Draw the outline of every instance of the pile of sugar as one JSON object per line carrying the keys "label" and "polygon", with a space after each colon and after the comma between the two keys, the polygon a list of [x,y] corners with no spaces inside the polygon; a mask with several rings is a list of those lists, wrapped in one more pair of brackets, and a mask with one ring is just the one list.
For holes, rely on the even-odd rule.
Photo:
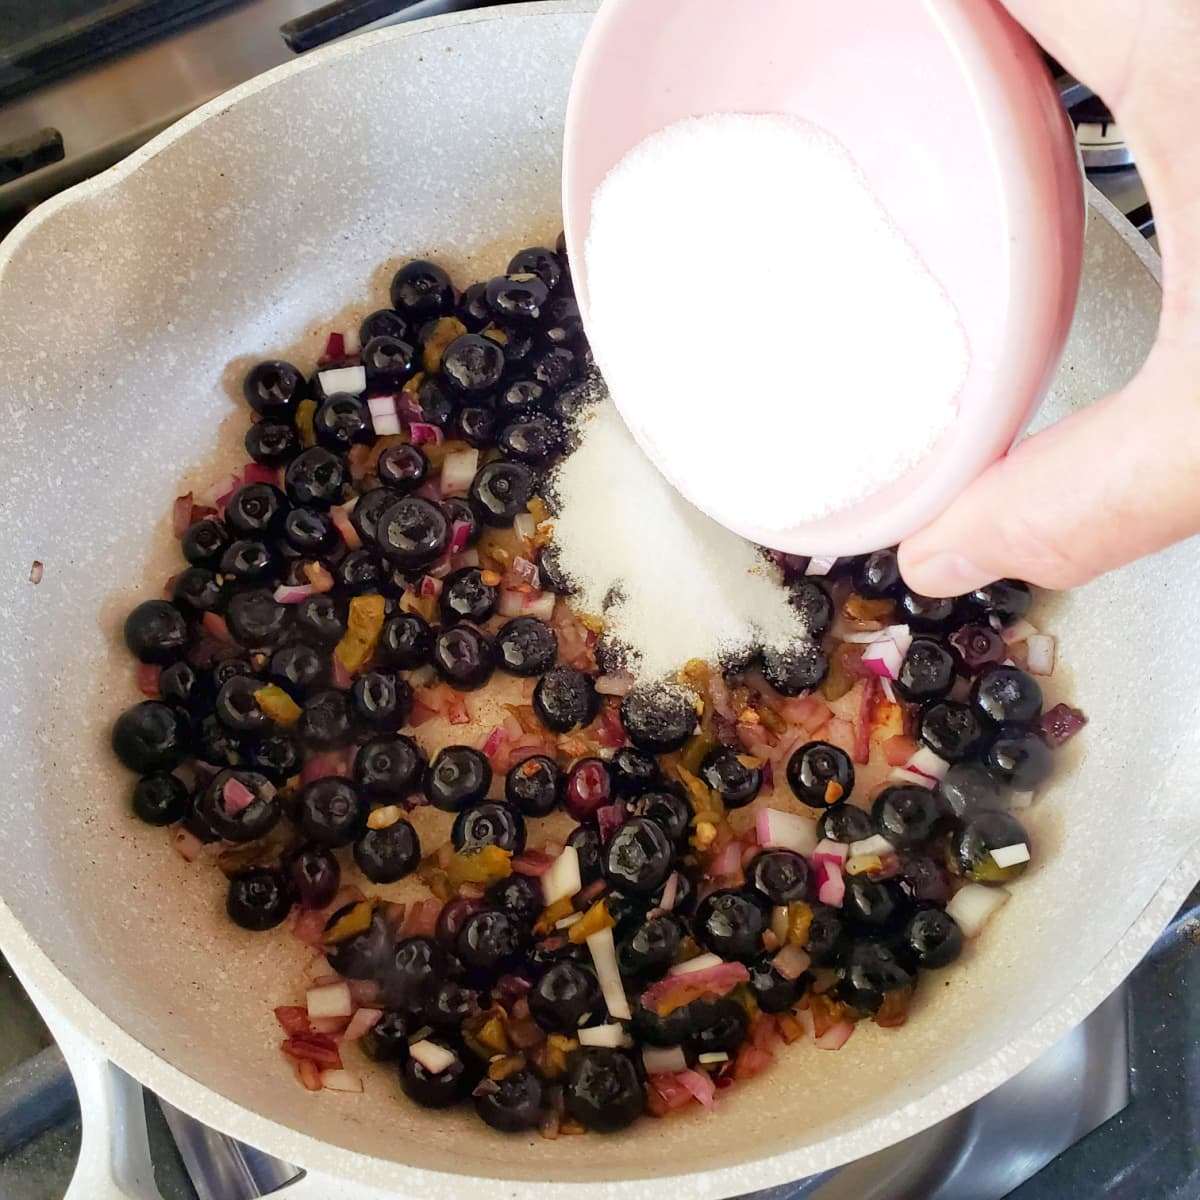
{"label": "pile of sugar", "polygon": [[789,603],[778,572],[757,548],[700,513],[675,491],[640,450],[600,383],[596,384],[601,399],[577,418],[578,446],[556,471],[551,488],[556,505],[554,539],[562,566],[578,588],[573,607],[604,618],[606,634],[633,652],[629,668],[640,678],[651,680],[670,676],[692,658],[714,661],[724,654],[759,645],[788,645],[805,634],[803,623]]}
{"label": "pile of sugar", "polygon": [[783,530],[843,508],[902,476],[931,449],[953,420],[969,363],[968,342],[951,301],[881,206],[849,153],[826,132],[794,117],[722,114],[678,122],[639,144],[609,175],[593,198],[587,257],[591,342],[609,388],[663,471],[686,496],[730,525],[744,529]]}

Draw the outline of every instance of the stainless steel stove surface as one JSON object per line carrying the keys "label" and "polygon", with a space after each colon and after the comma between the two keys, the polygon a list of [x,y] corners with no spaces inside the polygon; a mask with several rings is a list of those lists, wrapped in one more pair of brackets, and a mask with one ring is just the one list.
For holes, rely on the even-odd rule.
{"label": "stainless steel stove surface", "polygon": [[[1200,1015],[1200,889],[1121,992],[1023,1074],[971,1108],[915,1138],[829,1174],[758,1194],[752,1200],[1188,1200],[1200,1198],[1200,1110],[1194,1104],[1200,1066],[1193,1030]],[[359,29],[478,6],[478,0],[340,0],[312,13],[312,0],[44,0],[0,0],[0,237],[31,204],[110,164],[198,104],[303,50]],[[77,1101],[65,1064],[28,1001],[0,959],[0,1200],[60,1200],[80,1147]],[[145,1113],[157,1184],[164,1200],[247,1200],[269,1194],[296,1174],[296,1169],[213,1132],[147,1094]],[[1154,219],[1131,156],[1102,102],[1060,70],[1060,89],[1075,122],[1088,177],[1151,239]]]}

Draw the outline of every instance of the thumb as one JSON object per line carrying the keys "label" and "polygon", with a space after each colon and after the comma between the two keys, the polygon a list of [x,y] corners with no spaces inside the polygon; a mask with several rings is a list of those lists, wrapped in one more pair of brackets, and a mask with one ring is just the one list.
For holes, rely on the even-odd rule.
{"label": "thumb", "polygon": [[907,584],[920,595],[957,596],[1005,576],[1052,588],[1072,587],[1200,530],[1200,414],[1197,410],[1197,375],[1190,356],[1160,340],[1140,374],[1126,389],[1077,413],[1025,441],[971,484],[941,516],[900,546],[900,567]]}

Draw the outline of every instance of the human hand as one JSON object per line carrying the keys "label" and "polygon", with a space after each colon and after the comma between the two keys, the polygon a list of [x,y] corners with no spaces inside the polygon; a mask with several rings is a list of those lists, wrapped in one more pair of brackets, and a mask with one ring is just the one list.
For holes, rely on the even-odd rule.
{"label": "human hand", "polygon": [[1050,53],[1106,100],[1132,147],[1153,207],[1164,262],[1162,315],[1156,344],[1139,375],[1125,388],[1024,441],[965,490],[943,514],[900,546],[900,567],[913,591],[930,596],[959,595],[1000,577],[1016,577],[1050,588],[1071,587],[1200,531],[1200,146],[1193,127],[1200,93],[1200,4],[1189,0],[1006,0],[1006,7]]}

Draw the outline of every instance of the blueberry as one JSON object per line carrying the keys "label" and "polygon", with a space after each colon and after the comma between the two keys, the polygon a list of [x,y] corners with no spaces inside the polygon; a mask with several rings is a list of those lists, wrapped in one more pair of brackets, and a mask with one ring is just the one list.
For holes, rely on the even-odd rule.
{"label": "blueberry", "polygon": [[118,717],[113,727],[111,739],[114,752],[123,765],[139,774],[170,771],[186,757],[189,748],[188,723],[182,712],[160,701],[146,700],[127,710]]}
{"label": "blueberry", "polygon": [[340,885],[341,873],[339,861],[330,850],[312,847],[304,847],[286,859],[285,868],[293,892],[302,908],[312,910],[323,908],[333,900]]}
{"label": "blueberry", "polygon": [[691,1049],[698,1054],[725,1052],[732,1055],[745,1039],[749,1019],[745,1008],[730,997],[711,998],[706,997],[690,1002],[692,1030],[688,1042]]}
{"label": "blueberry", "polygon": [[552,299],[549,303],[543,328],[543,335],[548,343],[557,347],[579,348],[584,339],[584,328],[577,301],[573,296],[563,295]]}
{"label": "blueberry", "polygon": [[554,810],[557,805],[561,787],[561,776],[557,766],[553,760],[545,756],[531,756],[515,764],[509,769],[505,782],[505,799],[527,817],[544,817]]}
{"label": "blueberry", "polygon": [[[333,970],[347,979],[374,979],[385,965],[393,946],[394,940],[382,912],[376,911],[372,915],[366,928],[335,943],[323,946],[324,952]],[[352,903],[335,911],[326,922],[326,931],[333,929],[343,917],[357,906]]]}
{"label": "blueberry", "polygon": [[477,1060],[455,1041],[443,1036],[435,1036],[425,1039],[454,1054],[454,1060],[449,1066],[437,1072],[431,1072],[411,1055],[403,1061],[400,1067],[400,1085],[406,1096],[415,1103],[427,1108],[438,1109],[455,1106],[470,1094],[478,1079],[480,1070]]}
{"label": "blueberry", "polygon": [[847,940],[846,928],[840,910],[823,905],[812,905],[813,912],[804,946],[815,965],[826,966],[837,964],[843,958]]}
{"label": "blueberry", "polygon": [[289,500],[294,505],[325,509],[341,502],[348,476],[344,459],[323,446],[315,446],[301,452],[288,466],[285,473],[285,489]]}
{"label": "blueberry", "polygon": [[639,895],[651,893],[664,883],[672,870],[673,844],[661,826],[653,821],[638,817],[632,817],[624,822],[613,834],[603,852],[602,867],[605,877],[612,888]]}
{"label": "blueberry", "polygon": [[437,378],[427,376],[421,380],[416,390],[415,397],[410,397],[416,409],[412,419],[415,423],[425,423],[444,429],[449,428],[454,421],[457,404],[447,387]]}
{"label": "blueberry", "polygon": [[328,686],[330,671],[329,658],[305,643],[293,643],[284,646],[274,652],[269,661],[268,674],[270,681],[285,690],[294,698],[302,699],[311,693]]}
{"label": "blueberry", "polygon": [[330,516],[326,513],[302,508],[292,508],[284,519],[284,539],[288,547],[300,555],[319,556],[329,552],[340,543],[340,535]]}
{"label": "blueberry", "polygon": [[844,976],[838,987],[838,996],[864,1015],[873,1015],[879,1011],[887,995],[895,991],[908,990],[914,986],[914,978],[900,963],[891,948],[881,941],[863,940],[852,944],[847,952]]}
{"label": "blueberry", "polygon": [[250,427],[245,436],[244,443],[247,453],[253,461],[269,466],[279,466],[291,460],[302,448],[295,426],[278,421],[262,421]]}
{"label": "blueberry", "polygon": [[737,751],[727,746],[720,746],[709,753],[701,767],[701,778],[711,788],[719,794],[726,809],[738,809],[750,804],[759,793],[763,780],[763,773],[760,767],[746,765]]}
{"label": "blueberry", "polygon": [[855,781],[854,766],[845,751],[827,742],[813,741],[800,746],[790,757],[786,769],[787,781],[794,795],[807,806],[816,809],[824,809],[845,802],[853,792]]}
{"label": "blueberry", "polygon": [[762,951],[762,935],[767,926],[768,907],[764,899],[752,892],[736,889],[724,889],[712,892],[701,901],[695,917],[694,928],[696,939],[708,950],[726,960],[750,961]]}
{"label": "blueberry", "polygon": [[214,566],[218,563],[224,551],[229,544],[230,538],[223,525],[215,519],[205,518],[191,525],[184,534],[181,540],[181,549],[186,560],[193,565],[206,566]]}
{"label": "blueberry", "polygon": [[486,909],[468,916],[460,929],[456,943],[457,958],[468,971],[492,972],[510,962],[519,951],[524,940],[521,928],[507,912]]}
{"label": "blueberry", "polygon": [[539,548],[536,559],[540,581],[544,589],[558,595],[570,596],[575,591],[575,587],[563,570],[560,561],[560,551],[553,545],[547,545]]}
{"label": "blueberry", "polygon": [[633,1029],[638,1041],[654,1046],[667,1047],[679,1045],[691,1034],[691,1005],[681,1005],[663,1017],[645,1006],[640,1000],[633,1007]]}
{"label": "blueberry", "polygon": [[434,987],[421,1009],[421,1016],[427,1024],[438,1030],[449,1032],[457,1032],[465,1021],[478,1011],[478,993],[452,980],[445,980]]}
{"label": "blueberry", "polygon": [[403,799],[419,786],[425,767],[424,756],[414,741],[406,736],[397,734],[391,736],[374,738],[360,746],[354,758],[353,777],[363,794],[373,799],[392,801]]}
{"label": "blueberry", "polygon": [[547,417],[535,416],[512,422],[501,429],[496,439],[496,445],[507,458],[538,468],[546,467],[557,459],[562,450],[562,432],[558,425]]}
{"label": "blueberry", "polygon": [[675,685],[640,685],[634,687],[623,699],[620,709],[621,718],[629,740],[639,749],[654,754],[668,753],[680,749],[695,730],[697,719],[694,701],[690,693]]}
{"label": "blueberry", "polygon": [[486,282],[479,282],[471,285],[462,292],[455,314],[469,330],[476,332],[485,327],[491,320],[492,315],[485,298]]}
{"label": "blueberry", "polygon": [[409,444],[388,446],[379,456],[376,471],[380,483],[397,493],[405,494],[415,491],[424,483],[429,474],[430,466],[428,459],[419,447]]}
{"label": "blueberry", "polygon": [[941,699],[950,691],[954,681],[954,657],[942,643],[931,638],[919,637],[913,640],[894,685],[896,691],[902,699],[915,703]]}
{"label": "blueberry", "polygon": [[872,881],[864,875],[850,877],[846,882],[846,891],[842,909],[844,918],[855,928],[866,933],[882,935],[895,932],[903,925],[911,913],[912,906],[899,884],[892,880]]}
{"label": "blueberry", "polygon": [[243,762],[244,756],[240,737],[232,733],[219,722],[215,714],[210,713],[200,719],[195,735],[195,754],[198,759],[216,766],[233,766]]}
{"label": "blueberry", "polygon": [[747,873],[747,884],[762,894],[772,905],[783,906],[793,902],[806,900],[810,889],[810,874],[807,862],[799,853],[784,849],[769,849],[758,854],[751,863]]}
{"label": "blueberry", "polygon": [[377,829],[367,828],[353,844],[353,856],[356,864],[369,881],[380,884],[397,882],[412,872],[420,861],[420,843],[415,830],[408,821],[400,819],[385,828]]}
{"label": "blueberry", "polygon": [[968,705],[952,701],[943,701],[926,708],[920,719],[919,736],[921,742],[946,762],[955,763],[970,757],[978,746],[982,736],[982,728],[975,714]]}
{"label": "blueberry", "polygon": [[460,691],[473,691],[483,687],[494,673],[494,650],[490,639],[478,629],[466,624],[460,624],[439,631],[434,641],[432,662],[439,675],[454,688]]}
{"label": "blueberry", "polygon": [[373,312],[364,318],[359,328],[359,340],[361,345],[366,346],[373,338],[386,336],[405,341],[411,340],[411,327],[409,321],[401,314],[392,309],[381,309]]}
{"label": "blueberry", "polygon": [[539,881],[526,876],[515,873],[489,886],[485,894],[485,900],[489,906],[506,912],[525,928],[531,928],[545,907],[543,891]]}
{"label": "blueberry", "polygon": [[307,385],[303,376],[295,366],[281,361],[265,361],[259,363],[250,370],[243,381],[243,395],[252,409],[263,417],[290,421],[298,404],[307,394]]}
{"label": "blueberry", "polygon": [[224,593],[214,574],[210,569],[202,567],[189,567],[175,577],[172,592],[173,603],[181,611],[196,615],[215,610],[219,607],[224,597]]}
{"label": "blueberry", "polygon": [[430,661],[433,645],[433,632],[423,618],[414,613],[403,613],[389,619],[383,626],[377,650],[379,660],[394,669],[411,670],[425,665]]}
{"label": "blueberry", "polygon": [[442,811],[456,813],[485,797],[492,782],[492,768],[487,758],[479,751],[469,746],[448,746],[440,749],[429,765],[424,782],[424,791],[431,804]]}
{"label": "blueberry", "polygon": [[996,736],[984,752],[983,764],[994,778],[1018,792],[1034,791],[1049,778],[1053,769],[1053,753],[1039,733],[1022,727],[1002,725]]}
{"label": "blueberry", "polygon": [[675,961],[683,939],[683,933],[678,919],[668,913],[644,919],[617,947],[618,963],[623,975],[643,980],[661,977]]}
{"label": "blueberry", "polygon": [[[264,836],[279,822],[281,811],[274,787],[265,776],[257,772],[238,769],[221,770],[208,784],[196,799],[196,813],[216,835],[230,842],[248,842]],[[242,808],[232,807],[244,788],[254,798]]]}
{"label": "blueberry", "polygon": [[938,969],[946,967],[958,959],[962,952],[964,941],[962,930],[950,915],[939,909],[925,909],[918,912],[908,923],[904,932],[904,943],[918,966],[924,969]]}
{"label": "blueberry", "polygon": [[921,786],[905,785],[885,788],[875,799],[872,809],[872,819],[880,834],[897,848],[908,848],[931,839],[946,815],[944,808],[934,791]]}
{"label": "blueberry", "polygon": [[682,845],[686,840],[694,815],[691,803],[681,795],[670,791],[650,791],[628,801],[628,811],[630,815],[644,818],[658,824],[674,844]]}
{"label": "blueberry", "polygon": [[[411,341],[396,336],[383,334],[375,337],[362,346],[361,361],[364,368],[367,388],[370,395],[399,391],[411,376],[416,368],[416,352]],[[368,429],[372,428],[368,420]]]}
{"label": "blueberry", "polygon": [[532,416],[543,411],[549,399],[549,393],[543,385],[535,380],[519,379],[513,381],[501,390],[496,399],[496,407],[499,413],[505,420]]}
{"label": "blueberry", "polygon": [[548,625],[534,617],[516,617],[502,626],[496,638],[497,665],[500,669],[519,676],[536,676],[548,671],[555,663],[558,653],[558,637]]}
{"label": "blueberry", "polygon": [[481,531],[478,515],[470,501],[464,497],[446,497],[441,502],[442,509],[451,526],[466,526],[464,547],[474,546],[478,541]]}
{"label": "blueberry", "polygon": [[277,575],[280,567],[279,559],[271,547],[259,539],[240,539],[228,545],[220,561],[220,572],[241,583],[269,581]]}
{"label": "blueberry", "polygon": [[534,380],[551,391],[557,391],[575,379],[579,372],[579,365],[575,355],[567,346],[551,344],[543,346],[534,351],[527,360],[526,370],[532,374]]}
{"label": "blueberry", "polygon": [[652,755],[627,745],[617,750],[610,761],[609,768],[613,792],[621,798],[630,798],[663,786],[664,778],[656,760]]}
{"label": "blueberry", "polygon": [[905,589],[901,593],[898,606],[899,621],[918,631],[936,632],[945,630],[958,623],[961,615],[958,599],[952,598],[935,598],[925,597]]}
{"label": "blueberry", "polygon": [[383,968],[382,981],[385,1001],[392,1007],[411,1012],[420,1012],[444,977],[447,970],[446,956],[437,943],[428,937],[416,936],[400,939]]}
{"label": "blueberry", "polygon": [[561,666],[547,671],[538,682],[533,692],[533,709],[541,723],[554,732],[565,733],[590,723],[598,712],[599,700],[592,678],[573,667]]}
{"label": "blueberry", "polygon": [[524,272],[519,274],[494,277],[486,286],[485,297],[488,306],[499,320],[516,324],[533,323],[540,320],[543,308],[548,300],[549,290],[541,279],[535,274]]}
{"label": "blueberry", "polygon": [[143,776],[135,783],[132,794],[132,808],[135,815],[145,823],[156,826],[166,826],[182,820],[191,808],[191,798],[187,788],[179,778],[168,773],[159,772]]}
{"label": "blueberry", "polygon": [[469,405],[460,409],[456,415],[454,428],[456,436],[470,446],[477,449],[488,449],[494,444],[497,426],[497,419],[494,410],[478,405]]}
{"label": "blueberry", "polygon": [[1010,624],[1026,616],[1032,606],[1032,595],[1028,585],[1019,581],[1006,579],[997,581],[968,594],[965,601],[968,606],[990,616],[996,616],[1005,624]]}
{"label": "blueberry", "polygon": [[793,1007],[800,998],[804,987],[804,975],[797,979],[788,979],[774,967],[769,956],[763,955],[749,964],[750,977],[748,984],[751,994],[761,1011],[771,1014],[783,1012]]}
{"label": "blueberry", "polygon": [[550,292],[554,291],[563,280],[564,272],[562,260],[558,254],[548,248],[535,246],[523,249],[514,256],[507,267],[506,275],[523,275],[532,274],[538,276]]}
{"label": "blueberry", "polygon": [[226,611],[226,620],[233,637],[243,646],[249,649],[268,649],[279,642],[286,631],[291,616],[287,607],[276,602],[271,591],[264,589],[254,589],[236,594],[229,601]]}
{"label": "blueberry", "polygon": [[479,567],[467,567],[450,573],[444,580],[439,604],[443,619],[447,623],[464,620],[481,625],[494,614],[499,600],[499,588],[484,581],[483,573]]}
{"label": "blueberry", "polygon": [[271,729],[272,721],[259,707],[255,693],[263,687],[262,681],[252,676],[236,675],[222,684],[216,696],[214,711],[217,717],[225,727],[238,734],[265,734]]}
{"label": "blueberry", "polygon": [[362,832],[366,816],[366,806],[355,786],[348,780],[335,776],[329,776],[306,784],[300,798],[297,824],[306,838],[316,845],[332,849],[350,845]]}
{"label": "blueberry", "polygon": [[506,1076],[498,1082],[490,1080],[476,1091],[474,1102],[476,1113],[484,1123],[501,1132],[514,1133],[536,1129],[540,1123],[544,1092],[540,1079],[527,1067]]}
{"label": "blueberry", "polygon": [[506,361],[504,349],[493,339],[474,333],[468,333],[452,341],[443,352],[441,369],[444,376],[459,394],[468,397],[484,397],[494,391],[500,382],[505,369]]}
{"label": "blueberry", "polygon": [[295,631],[314,645],[323,648],[331,648],[339,642],[346,632],[346,607],[344,601],[327,594],[315,594],[307,597],[296,606]]}
{"label": "blueberry", "polygon": [[931,904],[945,906],[951,898],[953,889],[949,875],[944,868],[925,855],[905,852],[900,855],[900,872],[898,879],[905,893],[917,904]]}
{"label": "blueberry", "polygon": [[218,689],[235,676],[256,676],[260,673],[247,657],[231,657],[222,660],[214,665],[212,672],[212,681],[215,689]]}
{"label": "blueberry", "polygon": [[526,833],[524,820],[516,810],[505,804],[483,801],[459,812],[452,826],[451,841],[457,851],[470,853],[488,846],[495,846],[514,855],[520,855],[525,849]]}
{"label": "blueberry", "polygon": [[375,545],[379,521],[386,509],[402,497],[399,492],[383,486],[367,492],[359,498],[350,515],[351,524],[363,545],[369,547]]}
{"label": "blueberry", "polygon": [[351,688],[351,718],[359,728],[370,731],[394,731],[406,722],[412,706],[412,689],[408,683],[391,672],[380,670],[367,670],[356,677]]}
{"label": "blueberry", "polygon": [[454,289],[449,276],[442,268],[426,260],[414,260],[399,269],[393,278],[390,293],[393,309],[413,322],[423,322],[438,316],[452,313],[455,305]]}
{"label": "blueberry", "polygon": [[798,613],[810,638],[817,639],[829,629],[833,619],[833,604],[829,593],[824,586],[812,578],[802,577],[789,586],[789,600]]}
{"label": "blueberry", "polygon": [[820,686],[828,674],[829,660],[818,644],[803,640],[783,649],[772,647],[765,647],[762,654],[762,673],[765,680],[779,695],[791,697],[810,693]]}
{"label": "blueberry", "polygon": [[380,516],[376,532],[376,542],[384,557],[405,571],[415,571],[436,561],[445,551],[449,543],[450,533],[449,523],[441,509],[431,501],[419,496],[408,496],[400,499],[386,509]]}
{"label": "blueberry", "polygon": [[818,822],[818,838],[845,844],[865,840],[875,833],[874,825],[868,813],[852,804],[840,803],[824,812]]}
{"label": "blueberry", "polygon": [[266,483],[256,483],[241,487],[230,497],[224,514],[226,524],[241,536],[262,538],[275,537],[282,532],[289,507],[286,497],[278,488]]}
{"label": "blueberry", "polygon": [[896,597],[902,586],[896,551],[892,549],[885,549],[867,555],[856,564],[853,576],[855,589],[860,595],[872,599]]}
{"label": "blueberry", "polygon": [[1040,716],[1043,700],[1042,690],[1035,678],[1018,668],[1000,665],[988,668],[972,684],[969,703],[980,717],[995,724],[1031,724]]}
{"label": "blueberry", "polygon": [[631,1060],[619,1051],[601,1047],[589,1047],[573,1051],[569,1058],[567,1078],[564,1087],[564,1101],[567,1113],[586,1128],[602,1132],[615,1132],[628,1126],[642,1114],[645,1103],[644,1090]]}
{"label": "blueberry", "polygon": [[548,1031],[574,1036],[579,1027],[589,1023],[604,1011],[602,996],[595,976],[591,971],[572,962],[567,961],[553,966],[541,975],[528,995],[530,1013],[542,1028]]}
{"label": "blueberry", "polygon": [[952,765],[938,785],[938,792],[955,816],[962,820],[967,820],[985,811],[1007,809],[1007,789],[980,763],[969,762]]}
{"label": "blueberry", "polygon": [[226,903],[226,911],[232,921],[242,928],[252,931],[264,931],[278,926],[287,916],[292,904],[291,894],[285,876],[279,870],[255,869],[236,876],[229,881]]}
{"label": "blueberry", "polygon": [[470,497],[475,504],[484,523],[497,528],[505,528],[511,526],[516,517],[526,511],[528,503],[534,494],[535,482],[533,472],[523,463],[502,459],[484,465],[476,474],[470,488]]}
{"label": "blueberry", "polygon": [[567,427],[572,427],[583,413],[596,404],[601,394],[597,388],[587,381],[567,385],[555,396],[551,404],[551,413]]}
{"label": "blueberry", "polygon": [[187,644],[187,625],[184,617],[177,607],[163,600],[149,600],[140,604],[131,611],[124,623],[124,639],[129,650],[142,662],[157,664],[168,663],[182,654]]}
{"label": "blueberry", "polygon": [[312,696],[305,702],[299,724],[299,733],[304,742],[317,749],[332,749],[344,744],[350,739],[351,726],[347,694],[337,689],[327,689]]}

